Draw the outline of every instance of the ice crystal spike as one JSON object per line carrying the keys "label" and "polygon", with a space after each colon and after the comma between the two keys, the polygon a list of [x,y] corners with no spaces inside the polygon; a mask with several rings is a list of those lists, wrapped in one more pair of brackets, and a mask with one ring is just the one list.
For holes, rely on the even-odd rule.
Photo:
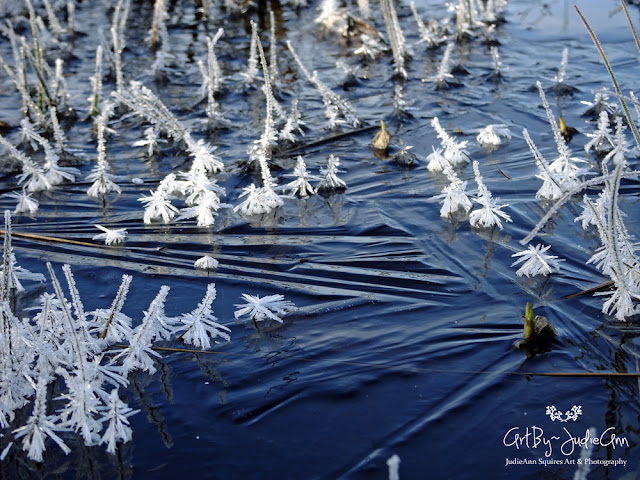
{"label": "ice crystal spike", "polygon": [[417,24],[420,35],[420,43],[424,43],[426,48],[432,48],[437,45],[437,41],[432,34],[427,28],[425,24],[420,17],[416,9],[414,1],[410,2],[410,7],[415,20]]}
{"label": "ice crystal spike", "polygon": [[241,72],[241,76],[243,81],[246,86],[252,85],[255,79],[259,72],[258,67],[257,39],[257,36],[251,35],[249,54],[247,68],[246,72]]}
{"label": "ice crystal spike", "polygon": [[270,17],[270,35],[269,58],[269,72],[270,82],[272,89],[277,91],[280,81],[278,72],[277,57],[277,48],[276,27],[275,16],[272,9],[269,13]]}
{"label": "ice crystal spike", "polygon": [[5,232],[3,260],[0,270],[3,281],[3,292],[4,300],[8,300],[8,293],[14,290],[19,293],[26,291],[22,284],[21,280],[43,282],[45,279],[43,275],[39,273],[34,273],[18,265],[17,260],[11,242],[11,212],[5,209]]}
{"label": "ice crystal spike", "polygon": [[123,275],[121,284],[114,299],[110,309],[98,309],[90,313],[93,317],[93,324],[95,331],[99,332],[99,337],[105,340],[109,345],[117,342],[128,341],[132,335],[132,319],[121,311],[130,287],[132,276],[128,275]]}
{"label": "ice crystal spike", "polygon": [[485,185],[479,170],[479,165],[477,161],[473,161],[473,165],[476,183],[478,187],[478,194],[475,200],[481,207],[471,212],[469,218],[471,226],[488,228],[497,226],[500,229],[502,229],[502,223],[501,218],[508,222],[512,222],[510,216],[501,210],[509,204],[498,205],[498,198],[493,198],[491,193]]}
{"label": "ice crystal spike", "polygon": [[447,165],[443,171],[450,183],[442,189],[441,193],[433,198],[438,199],[442,199],[442,206],[439,214],[443,218],[453,217],[459,210],[463,210],[466,214],[472,208],[472,204],[467,195],[466,190],[467,182],[460,180],[452,168]]}
{"label": "ice crystal spike", "polygon": [[406,50],[404,36],[401,31],[393,3],[393,0],[380,0],[381,7],[389,41],[394,59],[394,72],[402,78],[407,79],[407,73],[405,67],[405,60]]}
{"label": "ice crystal spike", "polygon": [[106,404],[98,410],[103,414],[99,422],[106,423],[107,427],[103,435],[100,439],[99,444],[107,444],[107,453],[116,454],[116,445],[118,441],[127,442],[132,440],[132,432],[128,418],[129,417],[139,412],[139,410],[133,410],[119,398],[118,389],[114,388],[104,400]]}
{"label": "ice crystal spike", "polygon": [[560,65],[557,73],[554,78],[557,84],[563,83],[566,76],[566,69],[568,62],[568,52],[569,54],[568,48],[565,47],[562,52],[562,57]]}
{"label": "ice crystal spike", "polygon": [[154,358],[160,355],[152,349],[153,342],[157,339],[168,339],[173,331],[175,319],[167,317],[164,311],[166,298],[169,291],[169,286],[162,286],[146,312],[141,324],[136,328],[128,346],[112,359],[112,363],[122,360],[122,369],[125,374],[135,369],[140,369],[153,374],[156,370]]}
{"label": "ice crystal spike", "polygon": [[614,147],[614,141],[610,132],[609,114],[605,111],[601,111],[600,114],[597,126],[597,130],[595,132],[585,134],[592,139],[584,146],[586,152],[589,152],[592,148],[596,154],[600,155],[609,153]]}
{"label": "ice crystal spike", "polygon": [[103,196],[111,192],[121,193],[121,189],[113,180],[114,177],[109,173],[109,165],[106,159],[106,151],[104,135],[105,132],[104,119],[103,115],[99,115],[97,119],[98,144],[97,149],[97,163],[87,177],[87,180],[93,183],[87,191],[87,195],[92,198]]}
{"label": "ice crystal spike", "polygon": [[490,48],[490,52],[492,57],[493,63],[493,67],[494,71],[493,74],[495,78],[498,78],[502,76],[502,70],[501,72],[502,62],[501,64],[498,48],[497,46],[493,46],[491,47]]}
{"label": "ice crystal spike", "polygon": [[535,247],[530,245],[528,249],[512,255],[514,257],[520,257],[511,266],[522,264],[516,272],[518,276],[525,276],[530,277],[538,275],[548,275],[560,270],[559,262],[564,261],[556,256],[547,254],[550,246],[543,247],[541,244],[537,244]]}
{"label": "ice crystal spike", "polygon": [[100,225],[93,225],[104,233],[96,235],[91,238],[94,240],[104,240],[106,245],[113,245],[117,244],[124,243],[127,233],[126,229],[109,229]]}
{"label": "ice crystal spike", "polygon": [[323,191],[327,192],[344,190],[346,187],[346,183],[338,177],[338,173],[342,172],[339,168],[340,163],[339,158],[331,154],[328,159],[326,167],[322,167],[320,172],[323,176],[320,181],[317,187],[317,191]]}
{"label": "ice crystal spike", "polygon": [[427,82],[436,82],[436,89],[444,90],[449,87],[449,82],[454,76],[451,74],[450,57],[454,47],[454,43],[450,42],[445,49],[441,63],[438,69],[438,73],[436,75],[427,78],[422,81]]}
{"label": "ice crystal spike", "polygon": [[216,296],[215,284],[209,284],[205,296],[195,310],[189,313],[183,314],[178,321],[183,325],[177,329],[183,328],[187,328],[180,336],[185,343],[193,345],[198,348],[207,349],[211,347],[211,340],[218,344],[218,337],[228,342],[230,337],[228,336],[229,329],[218,322],[211,309],[211,305]]}
{"label": "ice crystal spike", "polygon": [[223,34],[225,29],[220,28],[213,38],[207,36],[207,65],[206,70],[202,61],[197,61],[203,78],[202,89],[202,93],[207,99],[207,108],[206,112],[210,121],[220,122],[223,118],[219,105],[215,98],[215,94],[220,91],[224,80],[221,70],[219,66],[214,47]]}
{"label": "ice crystal spike", "polygon": [[[348,100],[343,99],[320,81],[316,71],[311,75],[304,65],[292,46],[291,42],[287,39],[287,46],[294,59],[305,76],[318,90],[322,97],[325,109],[325,114],[329,121],[329,125],[332,129],[344,121],[355,128],[361,125],[353,108]],[[338,118],[342,115],[342,119]]]}
{"label": "ice crystal spike", "polygon": [[235,305],[237,308],[234,314],[237,319],[245,316],[254,322],[269,320],[273,320],[282,323],[285,315],[289,313],[297,311],[297,307],[291,302],[284,299],[284,296],[279,294],[262,297],[242,293],[242,297],[246,303]]}
{"label": "ice crystal spike", "polygon": [[71,449],[66,445],[60,436],[56,432],[68,430],[59,424],[57,415],[47,415],[47,377],[41,376],[38,380],[37,385],[34,385],[35,393],[35,398],[31,414],[26,423],[22,426],[13,430],[16,439],[24,437],[22,444],[24,451],[27,451],[28,458],[37,462],[42,462],[45,449],[45,439],[49,436],[62,450],[66,454],[70,453]]}
{"label": "ice crystal spike", "polygon": [[32,198],[31,194],[26,192],[27,191],[23,188],[22,192],[11,192],[5,195],[6,197],[15,199],[17,203],[13,213],[18,215],[27,213],[31,215],[35,214],[39,208],[39,203],[36,199]]}
{"label": "ice crystal spike", "polygon": [[110,32],[111,36],[112,56],[116,80],[116,91],[120,92],[124,86],[122,67],[122,52],[125,47],[124,32],[129,10],[130,0],[118,0],[114,10]]}
{"label": "ice crystal spike", "polygon": [[296,178],[293,181],[281,187],[284,191],[288,190],[291,195],[296,195],[301,198],[305,198],[315,193],[315,189],[310,183],[310,181],[317,181],[321,179],[314,175],[310,175],[307,170],[303,156],[298,156],[295,168],[291,176]]}
{"label": "ice crystal spike", "polygon": [[[431,122],[431,126],[433,127],[441,141],[444,152],[441,156],[445,159],[444,163],[435,160],[441,160],[434,157],[429,161],[430,171],[438,171],[443,170],[447,163],[448,164],[454,167],[462,165],[467,163],[469,159],[468,153],[465,149],[468,142],[466,141],[456,142],[441,126],[437,117],[434,117]],[[438,165],[442,165],[442,169],[438,170]],[[432,166],[431,160],[435,161]]]}
{"label": "ice crystal spike", "polygon": [[523,129],[523,135],[538,165],[539,173],[536,177],[543,180],[543,184],[537,192],[536,194],[536,198],[555,200],[560,198],[564,195],[565,191],[562,179],[559,175],[551,170],[547,160],[543,157],[530,137],[527,130]]}
{"label": "ice crystal spike", "polygon": [[571,188],[575,186],[579,183],[578,176],[587,172],[575,164],[578,163],[585,163],[584,159],[574,157],[566,142],[550,108],[541,84],[538,80],[536,84],[540,94],[542,102],[552,129],[558,152],[558,156],[549,166],[550,170],[558,174],[561,181],[566,188]]}

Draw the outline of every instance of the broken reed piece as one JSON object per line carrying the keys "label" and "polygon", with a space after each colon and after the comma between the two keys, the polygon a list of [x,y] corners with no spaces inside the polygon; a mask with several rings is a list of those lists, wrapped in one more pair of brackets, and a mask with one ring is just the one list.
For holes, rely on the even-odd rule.
{"label": "broken reed piece", "polygon": [[523,317],[524,321],[524,338],[515,342],[514,346],[519,349],[523,349],[528,351],[544,345],[549,342],[558,335],[555,330],[545,317],[537,315],[534,316],[532,304],[527,302]]}
{"label": "broken reed piece", "polygon": [[375,135],[371,143],[371,147],[377,152],[385,152],[388,150],[391,138],[391,134],[387,131],[385,126],[384,121],[381,120],[381,128]]}

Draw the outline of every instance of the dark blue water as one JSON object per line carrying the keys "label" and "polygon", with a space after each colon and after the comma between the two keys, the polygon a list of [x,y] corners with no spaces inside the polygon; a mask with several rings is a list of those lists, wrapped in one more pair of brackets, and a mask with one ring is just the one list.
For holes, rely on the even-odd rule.
{"label": "dark blue water", "polygon": [[[579,198],[565,207],[545,229],[542,241],[566,261],[552,278],[517,279],[511,255],[522,247],[518,244],[551,205],[534,199],[539,183],[535,162],[520,132],[526,127],[544,156],[553,156],[555,144],[534,83],[540,79],[554,111],[582,133],[594,129],[580,101],[593,99],[593,90],[610,84],[607,74],[570,2],[511,1],[493,36],[498,42],[504,72],[500,82],[488,78],[493,68],[488,46],[476,38],[456,46],[452,58],[470,73],[456,78],[461,87],[441,92],[421,80],[437,71],[443,50],[427,52],[416,44],[418,32],[407,3],[397,4],[401,26],[414,51],[403,92],[411,116],[402,121],[393,117],[393,73],[390,55],[362,64],[336,39],[321,36],[315,23],[317,2],[298,10],[275,2],[268,5],[276,11],[283,106],[296,96],[307,128],[303,145],[329,136],[320,100],[286,51],[285,40],[291,40],[305,63],[330,87],[351,100],[364,125],[385,121],[396,142],[402,139],[418,156],[418,166],[412,170],[375,157],[369,147],[372,130],[302,149],[308,168],[316,173],[330,153],[340,157],[347,187],[345,193],[288,200],[272,217],[248,220],[224,209],[212,228],[199,228],[191,221],[144,226],[139,199],[170,171],[186,171],[190,160],[175,148],[150,158],[134,142],[142,138],[145,122],[118,113],[110,126],[118,132],[107,139],[108,158],[123,193],[99,202],[86,197],[87,182],[67,184],[40,195],[41,209],[32,217],[14,217],[14,231],[95,243],[94,247],[14,239],[19,263],[33,271],[46,272],[44,261],[71,264],[87,311],[110,306],[124,272],[134,277],[124,310],[138,322],[161,285],[171,285],[166,312],[172,316],[194,309],[211,281],[217,285],[214,313],[231,331],[231,342],[215,349],[216,354],[163,354],[156,375],[133,374],[126,400],[141,412],[131,418],[135,438],[112,457],[101,447],[85,447],[68,435],[73,451],[67,458],[51,444],[40,467],[14,446],[2,465],[2,477],[32,478],[54,473],[64,478],[175,478],[186,474],[215,479],[387,478],[386,460],[394,453],[401,457],[400,478],[573,478],[577,465],[506,465],[506,459],[578,460],[580,449],[568,454],[559,450],[569,436],[582,437],[591,426],[600,434],[610,427],[629,445],[596,447],[592,459],[625,459],[625,466],[594,466],[588,478],[634,478],[638,470],[638,380],[630,378],[537,376],[533,373],[636,372],[639,333],[634,323],[615,322],[601,314],[601,299],[586,296],[564,301],[562,297],[607,281],[592,265],[585,265],[598,241],[572,220],[580,213]],[[244,168],[247,147],[261,135],[265,96],[258,90],[242,93],[237,74],[245,69],[250,37],[246,18],[229,16],[216,4],[206,25],[197,19],[193,2],[178,0],[170,3],[169,29],[175,66],[162,81],[145,73],[154,57],[143,41],[152,19],[152,2],[132,2],[123,57],[125,80],[137,79],[154,90],[195,135],[216,145],[227,171],[216,178],[228,189],[224,201],[237,206],[242,187],[260,179]],[[509,206],[506,210],[514,221],[501,230],[471,230],[468,222],[442,221],[436,196],[444,185],[442,176],[428,173],[424,159],[439,142],[428,122],[436,115],[445,129],[468,141],[470,157],[478,161],[488,187]],[[78,167],[86,176],[97,152],[90,119],[85,121],[98,29],[108,35],[111,11],[100,0],[76,4],[77,40],[65,62],[66,78],[79,119],[66,125],[69,144],[78,150]],[[623,17],[613,1],[578,2],[602,40],[625,90],[635,88],[638,55]],[[226,29],[215,50],[227,79],[219,98],[228,126],[208,132],[205,107],[199,96],[200,76],[195,60],[206,60],[206,36],[222,26]],[[265,295],[280,293],[301,308],[281,324],[266,325],[259,330],[233,319],[241,293]],[[512,346],[522,335],[522,318],[527,301],[557,329],[558,337],[548,352],[529,357]],[[475,131],[490,123],[507,123],[514,138],[489,154],[475,142]],[[21,120],[20,98],[5,75],[0,86],[0,119],[14,126]],[[548,458],[543,444],[507,447],[509,430],[523,435],[535,426],[542,429],[554,448]],[[106,247],[93,240],[95,223],[129,230],[124,247]],[[554,79],[565,46],[570,50],[565,83],[577,89],[573,95],[554,97]],[[630,182],[623,187],[628,229],[638,231],[637,184]],[[334,64],[340,57],[363,74],[358,86],[342,89],[344,75]],[[577,421],[554,422],[545,414],[548,405],[566,411],[576,404],[583,410]],[[423,0],[416,5],[423,19],[446,17],[442,2]],[[294,169],[294,154],[275,153],[273,175],[278,178]],[[211,274],[193,269],[193,262],[208,253],[221,263]],[[268,38],[268,14],[253,10],[244,17],[257,19],[265,46]],[[51,285],[33,288],[19,300],[24,308]],[[0,186],[4,192],[17,190],[14,175],[7,171]],[[579,156],[588,137],[577,135],[570,145]],[[16,144],[20,134],[14,128],[5,136]],[[472,183],[473,172],[469,165],[460,174]],[[14,208],[11,200],[0,197],[1,208]],[[8,42],[2,43],[2,56],[10,59]],[[113,79],[105,79],[105,92],[114,89]],[[130,182],[139,176],[145,185]]]}

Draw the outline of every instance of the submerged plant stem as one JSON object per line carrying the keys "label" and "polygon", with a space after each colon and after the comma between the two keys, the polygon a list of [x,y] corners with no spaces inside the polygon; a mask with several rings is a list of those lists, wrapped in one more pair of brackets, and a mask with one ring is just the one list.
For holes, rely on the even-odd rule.
{"label": "submerged plant stem", "polygon": [[[11,232],[12,237],[43,241],[55,243],[65,243],[93,247],[100,246],[95,244],[56,237],[52,237],[25,233]],[[5,231],[0,229],[0,235],[4,235]]]}

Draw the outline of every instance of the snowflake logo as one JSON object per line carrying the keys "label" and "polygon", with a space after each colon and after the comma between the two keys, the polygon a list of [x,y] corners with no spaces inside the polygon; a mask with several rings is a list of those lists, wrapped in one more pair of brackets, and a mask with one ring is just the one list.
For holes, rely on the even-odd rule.
{"label": "snowflake logo", "polygon": [[546,406],[546,413],[551,419],[553,421],[559,420],[561,422],[567,422],[570,420],[577,421],[578,417],[582,414],[582,410],[581,406],[574,405],[571,409],[565,412],[564,414],[560,411],[554,406]]}

